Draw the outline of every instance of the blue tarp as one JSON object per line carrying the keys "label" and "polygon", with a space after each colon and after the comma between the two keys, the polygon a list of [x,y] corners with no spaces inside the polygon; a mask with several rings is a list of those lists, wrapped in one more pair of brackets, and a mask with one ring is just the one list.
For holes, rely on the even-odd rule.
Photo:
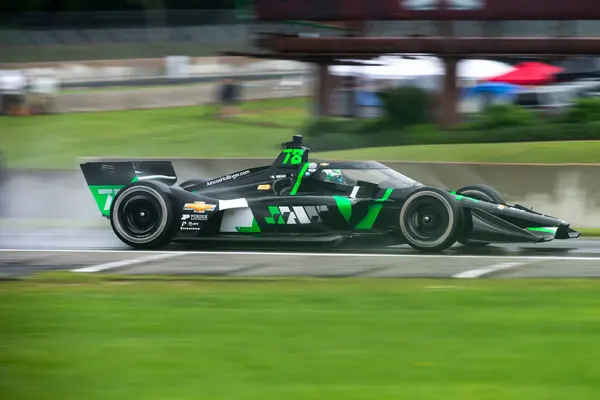
{"label": "blue tarp", "polygon": [[378,96],[375,92],[365,91],[356,91],[356,104],[361,107],[382,107],[382,102]]}
{"label": "blue tarp", "polygon": [[523,90],[521,86],[512,84],[497,82],[487,82],[465,89],[463,93],[464,96],[470,96],[479,94],[486,93],[498,96],[512,96]]}

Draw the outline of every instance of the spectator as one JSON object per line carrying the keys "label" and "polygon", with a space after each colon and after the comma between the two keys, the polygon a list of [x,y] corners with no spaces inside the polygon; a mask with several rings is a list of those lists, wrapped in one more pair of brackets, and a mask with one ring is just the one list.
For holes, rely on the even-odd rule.
{"label": "spectator", "polygon": [[8,108],[7,103],[8,105],[7,92],[6,94],[8,85],[7,80],[7,71],[0,70],[0,115],[8,115]]}
{"label": "spectator", "polygon": [[227,117],[235,114],[236,110],[236,106],[239,101],[239,87],[236,83],[234,79],[228,78],[223,80],[220,89],[220,96],[219,100],[221,105],[221,116]]}
{"label": "spectator", "polygon": [[2,94],[2,115],[10,115],[21,114],[25,105],[25,95],[27,84],[27,80],[22,71],[17,70],[15,71],[4,71],[0,76],[0,90]]}
{"label": "spectator", "polygon": [[45,71],[37,74],[31,78],[30,93],[30,98],[29,103],[33,114],[48,114],[52,112],[54,99],[59,87],[59,80],[55,77],[53,72],[47,72]]}

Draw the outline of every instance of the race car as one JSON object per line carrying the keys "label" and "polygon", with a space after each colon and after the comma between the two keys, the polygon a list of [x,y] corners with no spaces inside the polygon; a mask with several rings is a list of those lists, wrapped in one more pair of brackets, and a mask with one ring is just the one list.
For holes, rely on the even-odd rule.
{"label": "race car", "polygon": [[109,219],[114,233],[121,241],[134,248],[143,249],[160,248],[172,242],[218,240],[233,240],[237,243],[258,241],[339,243],[349,241],[387,245],[407,244],[422,252],[442,252],[458,242],[466,246],[480,246],[492,243],[536,243],[559,239],[572,239],[580,236],[566,221],[539,213],[520,205],[508,205],[496,190],[486,185],[469,185],[455,190],[427,186],[377,162],[309,161],[309,147],[303,146],[302,136],[296,134],[291,141],[283,144],[281,152],[271,165],[239,171],[210,179],[196,179],[179,183],[171,161],[86,162],[79,165],[103,216]]}

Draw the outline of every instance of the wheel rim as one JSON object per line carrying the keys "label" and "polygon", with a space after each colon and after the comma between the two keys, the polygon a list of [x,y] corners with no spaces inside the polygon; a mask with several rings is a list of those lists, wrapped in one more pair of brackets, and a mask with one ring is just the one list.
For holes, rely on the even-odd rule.
{"label": "wheel rim", "polygon": [[123,206],[123,210],[121,215],[123,226],[130,234],[140,238],[148,236],[155,232],[162,217],[160,204],[151,196],[145,195],[138,195],[126,200]]}
{"label": "wheel rim", "polygon": [[441,238],[446,234],[450,221],[447,211],[445,207],[440,208],[440,205],[433,201],[428,200],[415,203],[410,205],[406,213],[407,217],[407,227],[413,237],[421,242],[435,242]]}
{"label": "wheel rim", "polygon": [[113,206],[115,211],[112,214],[115,232],[122,236],[126,240],[132,243],[141,244],[150,243],[162,234],[167,225],[167,221],[168,211],[165,203],[162,199],[157,191],[151,188],[140,186],[126,189],[115,201]]}

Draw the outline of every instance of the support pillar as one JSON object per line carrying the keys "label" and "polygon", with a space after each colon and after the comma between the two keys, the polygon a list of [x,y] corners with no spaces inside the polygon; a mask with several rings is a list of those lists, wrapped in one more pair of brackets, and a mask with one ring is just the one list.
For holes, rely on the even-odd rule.
{"label": "support pillar", "polygon": [[358,115],[356,102],[357,98],[356,94],[357,86],[357,77],[353,76],[348,76],[345,81],[345,85],[347,96],[348,96],[347,101],[347,111],[348,109],[347,116],[349,118],[356,118]]}
{"label": "support pillar", "polygon": [[331,104],[332,80],[328,70],[329,64],[322,62],[316,64],[317,65],[316,94],[316,108],[315,113],[317,117],[325,117],[330,115]]}
{"label": "support pillar", "polygon": [[457,66],[460,59],[453,57],[444,57],[443,60],[446,72],[444,76],[442,90],[440,95],[439,112],[439,125],[443,128],[451,128],[461,123],[460,114],[458,110],[459,94],[459,89],[457,83]]}

